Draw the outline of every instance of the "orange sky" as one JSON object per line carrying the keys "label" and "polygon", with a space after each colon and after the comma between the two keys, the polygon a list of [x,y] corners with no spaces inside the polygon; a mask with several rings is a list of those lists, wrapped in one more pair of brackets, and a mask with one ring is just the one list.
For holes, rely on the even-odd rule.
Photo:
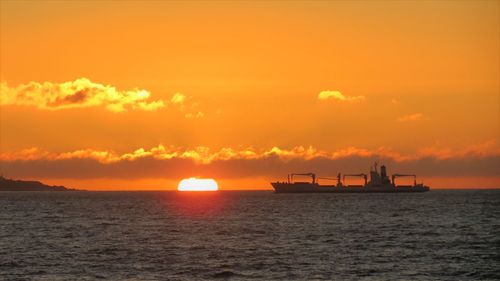
{"label": "orange sky", "polygon": [[332,1],[304,2],[198,2],[128,1],[119,3],[94,1],[0,1],[0,169],[5,176],[33,179],[91,189],[170,189],[183,177],[196,176],[216,177],[223,189],[246,188],[271,189],[267,181],[284,178],[288,172],[313,171],[329,176],[340,172],[366,172],[374,160],[387,163],[390,172],[414,172],[432,187],[500,187],[500,5],[499,1],[351,2]]}

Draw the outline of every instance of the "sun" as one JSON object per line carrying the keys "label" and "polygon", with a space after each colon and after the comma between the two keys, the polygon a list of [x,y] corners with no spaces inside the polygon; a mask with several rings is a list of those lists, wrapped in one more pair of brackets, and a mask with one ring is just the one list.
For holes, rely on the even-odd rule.
{"label": "sun", "polygon": [[200,179],[191,177],[191,178],[181,180],[178,185],[178,191],[216,191],[218,190],[218,186],[215,180],[213,179]]}

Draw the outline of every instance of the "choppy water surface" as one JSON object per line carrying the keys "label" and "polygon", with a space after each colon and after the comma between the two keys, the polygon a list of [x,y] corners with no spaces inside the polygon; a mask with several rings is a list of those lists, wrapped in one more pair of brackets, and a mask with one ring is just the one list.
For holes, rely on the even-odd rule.
{"label": "choppy water surface", "polygon": [[0,192],[0,279],[13,280],[93,280],[98,279],[139,280],[255,279],[260,280],[325,279],[329,280],[368,279],[452,280],[500,278],[500,191],[433,191],[422,194],[275,194],[271,192],[224,192],[188,194],[169,192]]}

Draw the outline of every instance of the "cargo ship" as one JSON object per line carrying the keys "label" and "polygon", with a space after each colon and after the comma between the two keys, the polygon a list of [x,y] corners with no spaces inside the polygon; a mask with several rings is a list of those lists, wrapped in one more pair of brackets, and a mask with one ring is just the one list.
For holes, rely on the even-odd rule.
{"label": "cargo ship", "polygon": [[[324,177],[317,177],[315,173],[297,173],[289,174],[286,182],[272,182],[271,184],[276,193],[386,193],[409,192],[426,192],[430,190],[430,186],[426,186],[422,183],[417,183],[416,175],[412,174],[393,174],[389,179],[385,165],[381,165],[379,173],[376,163],[370,168],[369,179],[367,175],[363,173],[357,174],[343,174],[339,173],[336,178]],[[364,179],[364,185],[346,185],[345,177],[359,177]],[[396,178],[409,177],[413,178],[413,185],[396,185]],[[337,184],[329,185],[322,185],[318,183],[318,179],[329,180],[335,180]],[[293,181],[296,176],[306,176],[311,178],[311,181]]]}

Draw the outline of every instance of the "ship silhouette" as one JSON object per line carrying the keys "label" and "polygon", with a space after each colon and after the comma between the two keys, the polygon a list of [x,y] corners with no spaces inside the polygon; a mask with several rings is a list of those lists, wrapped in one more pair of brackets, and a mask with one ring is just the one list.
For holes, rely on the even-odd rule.
{"label": "ship silhouette", "polygon": [[[417,183],[416,174],[393,174],[390,179],[387,173],[386,166],[382,165],[378,173],[377,162],[370,168],[369,179],[367,175],[363,173],[357,174],[343,174],[339,173],[336,178],[322,177],[317,177],[315,173],[297,173],[289,174],[286,182],[273,182],[271,183],[276,193],[385,193],[408,192],[425,192],[430,190],[430,186],[426,186],[422,183]],[[364,179],[364,185],[345,185],[345,177],[360,177]],[[400,177],[413,177],[413,185],[397,185],[395,179]],[[334,185],[320,185],[317,179],[334,180],[338,182]],[[294,181],[295,176],[306,176],[311,177],[311,182],[306,182]]]}

